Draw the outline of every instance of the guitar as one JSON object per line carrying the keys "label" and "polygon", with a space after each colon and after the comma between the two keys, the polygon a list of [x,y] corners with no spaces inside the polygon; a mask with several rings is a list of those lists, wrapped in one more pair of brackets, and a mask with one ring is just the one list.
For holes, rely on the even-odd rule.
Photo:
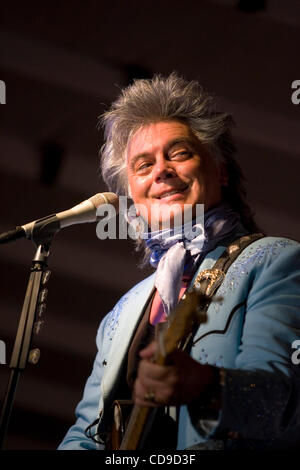
{"label": "guitar", "polygon": [[[201,293],[199,288],[195,287],[185,293],[175,309],[171,314],[165,327],[160,330],[157,338],[158,346],[156,356],[153,361],[160,365],[166,365],[170,363],[170,355],[177,349],[185,350],[191,338],[200,324],[206,322],[207,317],[206,312],[210,299],[207,295]],[[116,400],[113,405],[113,414],[114,418],[109,440],[106,449],[113,450],[134,450],[142,448],[151,428],[157,409],[152,407],[134,405],[130,415],[130,408],[131,401],[123,400]],[[125,430],[125,422],[127,418],[127,425]]]}

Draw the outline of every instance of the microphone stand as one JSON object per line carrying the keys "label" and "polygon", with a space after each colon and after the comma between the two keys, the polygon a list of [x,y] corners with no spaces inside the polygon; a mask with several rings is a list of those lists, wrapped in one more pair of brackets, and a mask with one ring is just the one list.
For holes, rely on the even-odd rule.
{"label": "microphone stand", "polygon": [[33,232],[31,238],[37,244],[37,249],[32,261],[31,271],[28,283],[13,350],[9,367],[11,371],[8,383],[0,421],[0,449],[2,449],[6,435],[12,409],[15,395],[21,371],[25,369],[27,362],[34,364],[38,362],[40,354],[40,349],[34,349],[30,350],[32,341],[33,333],[38,334],[41,327],[44,322],[42,318],[46,306],[45,302],[47,294],[47,290],[45,287],[49,279],[51,273],[47,268],[47,264],[51,242],[54,236],[59,229],[59,223],[52,221]]}

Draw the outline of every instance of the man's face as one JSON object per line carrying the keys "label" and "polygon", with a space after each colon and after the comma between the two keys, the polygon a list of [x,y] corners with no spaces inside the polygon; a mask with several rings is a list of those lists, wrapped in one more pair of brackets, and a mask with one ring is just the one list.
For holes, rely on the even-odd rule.
{"label": "man's face", "polygon": [[193,134],[188,126],[178,121],[164,121],[147,125],[138,130],[131,139],[128,146],[128,160],[127,167],[128,179],[132,197],[135,204],[143,205],[141,215],[145,217],[147,211],[149,223],[161,223],[170,214],[170,207],[176,204],[176,211],[182,214],[185,204],[191,204],[195,215],[196,204],[204,204],[205,211],[221,202],[221,185],[225,183],[226,177],[205,148]]}

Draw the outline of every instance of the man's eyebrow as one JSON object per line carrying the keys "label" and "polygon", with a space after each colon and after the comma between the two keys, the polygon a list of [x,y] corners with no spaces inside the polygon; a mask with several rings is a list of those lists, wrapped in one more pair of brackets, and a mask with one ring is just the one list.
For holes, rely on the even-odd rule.
{"label": "man's eyebrow", "polygon": [[134,168],[135,163],[140,159],[144,158],[149,157],[150,153],[144,152],[145,153],[138,154],[134,156],[133,157],[128,159],[128,164],[131,169]]}
{"label": "man's eyebrow", "polygon": [[196,146],[192,138],[190,137],[179,137],[181,138],[176,138],[172,140],[167,143],[166,148],[167,151],[178,144],[186,144],[192,147]]}

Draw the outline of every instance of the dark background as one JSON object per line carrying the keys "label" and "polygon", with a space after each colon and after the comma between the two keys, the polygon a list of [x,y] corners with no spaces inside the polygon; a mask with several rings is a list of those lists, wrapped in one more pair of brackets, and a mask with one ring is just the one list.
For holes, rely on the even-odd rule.
{"label": "dark background", "polygon": [[[300,78],[299,59],[300,2],[279,0],[239,2],[231,0],[179,1],[120,1],[8,2],[0,7],[0,79],[6,82],[7,104],[0,107],[0,123],[1,231],[68,208],[105,188],[97,173],[101,137],[96,129],[97,117],[133,78],[146,78],[157,72],[165,74],[175,70],[188,79],[197,79],[220,98],[220,107],[234,114],[237,125],[234,133],[238,147],[238,159],[248,180],[248,194],[259,224],[269,233],[300,239],[298,214],[300,173],[299,136],[300,107],[291,103],[292,82]],[[96,237],[95,224],[72,227],[60,233],[54,240],[49,263],[52,271],[44,328],[33,344],[42,350],[39,365],[29,365],[19,383],[6,444],[6,449],[55,449],[74,420],[74,409],[81,396],[85,381],[90,372],[95,352],[95,336],[99,321],[123,293],[146,275],[136,268],[137,258],[129,241],[101,241]],[[9,362],[25,292],[34,246],[30,241],[23,240],[0,248],[1,277],[0,290],[0,339],[6,343],[6,361]],[[9,370],[7,365],[0,365],[0,397],[4,396]]]}

